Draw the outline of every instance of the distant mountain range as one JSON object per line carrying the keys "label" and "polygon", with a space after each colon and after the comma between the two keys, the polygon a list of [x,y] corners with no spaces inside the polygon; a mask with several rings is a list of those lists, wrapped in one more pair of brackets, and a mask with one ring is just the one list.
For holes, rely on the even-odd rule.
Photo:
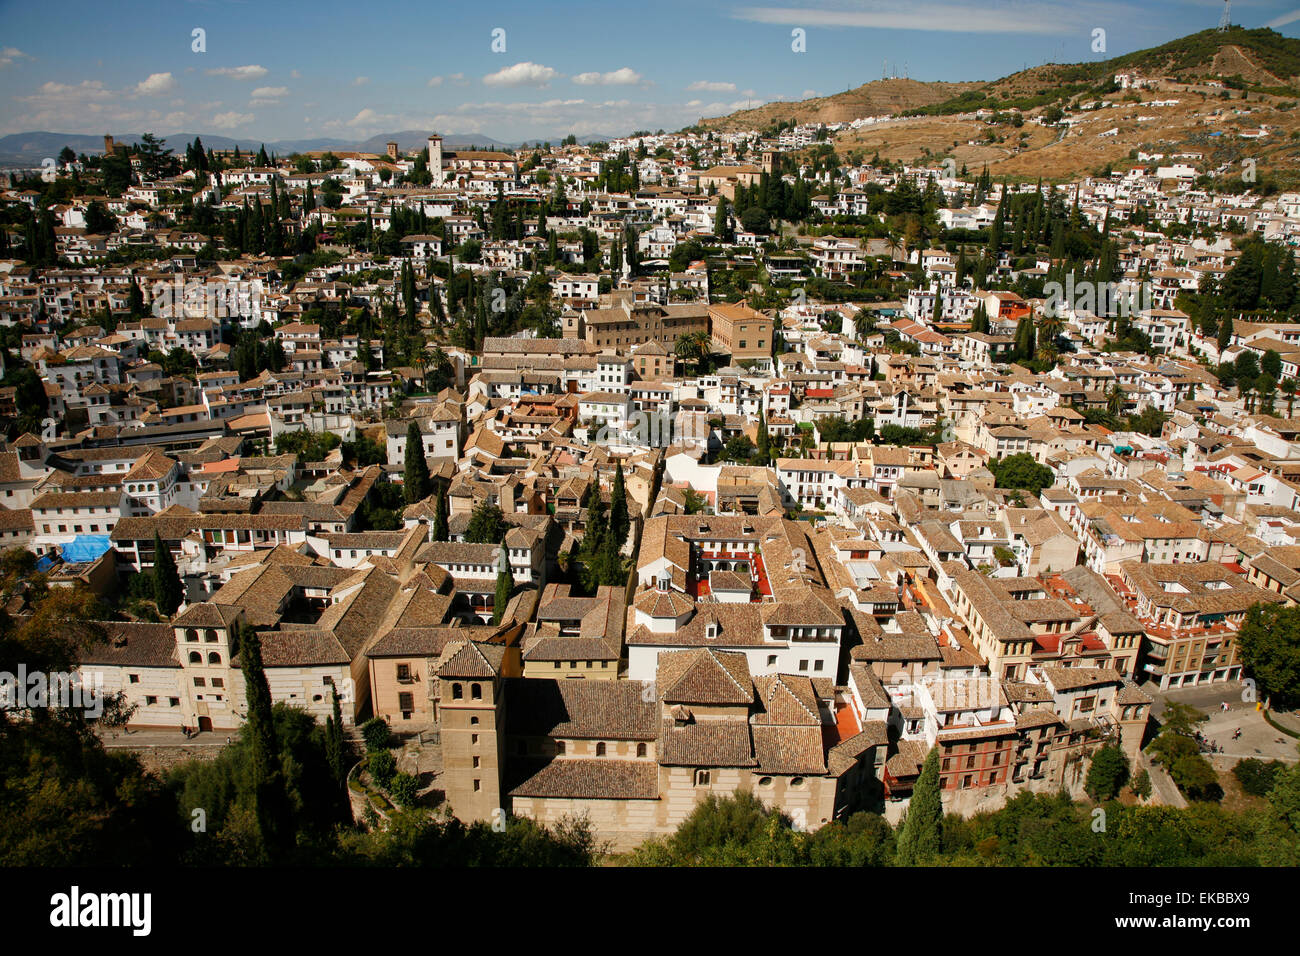
{"label": "distant mountain range", "polygon": [[[238,148],[255,152],[264,145],[268,152],[282,156],[297,152],[327,150],[384,153],[388,141],[395,141],[402,152],[410,152],[424,147],[432,131],[404,130],[357,141],[335,138],[271,141],[231,137],[205,133],[174,133],[163,138],[167,146],[178,154],[183,154],[185,147],[199,135],[205,147],[222,150]],[[65,145],[79,154],[97,155],[103,153],[103,135],[94,135],[35,131],[0,136],[0,167],[39,168],[46,157],[56,158]],[[441,132],[445,148],[513,148],[524,144],[503,142],[481,134]],[[142,137],[138,133],[112,134],[118,144],[136,144]],[[582,137],[583,143],[601,141],[608,137]],[[564,137],[558,134],[549,141],[558,144]],[[537,142],[531,139],[526,144]]]}

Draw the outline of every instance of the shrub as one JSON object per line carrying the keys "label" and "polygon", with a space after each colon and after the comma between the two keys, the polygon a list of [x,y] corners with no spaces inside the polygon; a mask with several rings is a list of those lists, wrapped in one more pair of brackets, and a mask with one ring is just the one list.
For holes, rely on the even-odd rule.
{"label": "shrub", "polygon": [[376,717],[366,722],[362,727],[362,734],[369,752],[374,752],[388,749],[391,739],[391,731],[385,719]]}
{"label": "shrub", "polygon": [[1134,793],[1140,797],[1144,798],[1149,797],[1152,791],[1152,786],[1149,773],[1144,769],[1138,772],[1132,779],[1131,784],[1131,788]]}
{"label": "shrub", "polygon": [[396,773],[396,759],[389,750],[381,750],[371,753],[368,765],[372,779],[380,786],[387,789],[391,783]]}
{"label": "shrub", "polygon": [[1233,772],[1245,792],[1254,796],[1265,796],[1272,789],[1278,774],[1285,769],[1285,764],[1277,760],[1265,762],[1256,758],[1249,758],[1240,762],[1233,768]]}
{"label": "shrub", "polygon": [[1218,782],[1217,774],[1210,763],[1198,754],[1188,754],[1173,761],[1169,768],[1170,775],[1189,799],[1212,801],[1220,799],[1222,795],[1222,790]]}
{"label": "shrub", "polygon": [[397,772],[388,786],[389,792],[398,804],[403,807],[412,807],[416,801],[418,786],[418,781],[413,775],[403,772]]}

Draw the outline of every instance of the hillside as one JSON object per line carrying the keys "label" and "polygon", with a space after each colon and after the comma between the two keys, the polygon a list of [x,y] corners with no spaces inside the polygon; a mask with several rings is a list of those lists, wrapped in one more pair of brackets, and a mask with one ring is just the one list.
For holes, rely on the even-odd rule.
{"label": "hillside", "polygon": [[[1052,64],[1031,68],[988,83],[945,84],[895,80],[875,82],[835,96],[794,103],[778,103],[705,122],[713,129],[762,128],[776,121],[835,123],[889,112],[896,118],[836,136],[834,145],[842,153],[876,154],[893,162],[950,156],[967,167],[987,165],[996,176],[1066,179],[1129,163],[1131,152],[1200,152],[1208,168],[1255,158],[1260,172],[1276,175],[1280,183],[1295,183],[1300,173],[1300,41],[1271,31],[1234,28],[1226,32],[1207,30],[1157,47],[1094,63]],[[1105,103],[1103,109],[1073,112],[1069,130],[1026,122],[1020,128],[974,116],[976,110],[1019,110],[1030,119],[1052,106],[1067,110],[1089,102]],[[1132,71],[1153,82],[1150,90],[1120,91],[1111,83],[1115,74]],[[893,109],[880,109],[884,99],[868,92],[887,84],[902,84]],[[1269,128],[1265,136],[1254,135],[1262,127]]]}
{"label": "hillside", "polygon": [[700,125],[711,130],[726,131],[763,128],[793,120],[798,124],[847,122],[860,117],[887,115],[945,102],[966,91],[981,87],[979,83],[924,82],[910,79],[883,79],[870,82],[846,92],[795,102],[777,102],[715,118],[703,119]]}

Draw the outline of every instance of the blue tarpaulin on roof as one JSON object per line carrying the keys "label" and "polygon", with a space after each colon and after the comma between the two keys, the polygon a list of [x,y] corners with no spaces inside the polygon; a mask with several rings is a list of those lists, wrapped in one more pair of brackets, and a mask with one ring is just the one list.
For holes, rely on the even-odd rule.
{"label": "blue tarpaulin on roof", "polygon": [[108,535],[79,535],[71,542],[61,546],[61,553],[64,561],[71,563],[77,563],[94,561],[111,548],[111,543]]}
{"label": "blue tarpaulin on roof", "polygon": [[36,572],[43,572],[49,569],[55,562],[54,556],[48,553],[41,556],[37,562],[35,568]]}

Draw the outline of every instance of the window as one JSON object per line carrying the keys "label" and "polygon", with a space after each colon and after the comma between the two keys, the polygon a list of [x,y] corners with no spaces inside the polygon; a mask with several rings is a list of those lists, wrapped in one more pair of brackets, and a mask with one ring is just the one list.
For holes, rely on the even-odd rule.
{"label": "window", "polygon": [[[413,711],[413,696],[410,692],[399,693],[399,708],[404,714],[408,714]],[[403,719],[410,719],[408,717]]]}
{"label": "window", "polygon": [[765,776],[760,778],[759,782],[759,786],[764,788],[772,786],[773,782],[773,778],[769,776]]}
{"label": "window", "polygon": [[205,687],[206,683],[205,678],[201,677],[193,677],[194,687]]}
{"label": "window", "polygon": [[221,665],[221,659],[220,654],[214,652],[208,653],[208,663],[212,665]]}
{"label": "window", "polygon": [[211,686],[215,688],[224,687],[224,679],[215,677],[211,681]]}
{"label": "window", "polygon": [[202,664],[202,655],[197,652],[190,652],[189,657],[189,662],[193,664]]}
{"label": "window", "polygon": [[158,700],[157,696],[147,695],[146,698],[146,705],[152,705],[157,704]]}
{"label": "window", "polygon": [[479,725],[479,718],[476,716],[472,716],[470,719],[470,725]]}
{"label": "window", "polygon": [[405,682],[411,679],[409,664],[397,664],[397,680]]}
{"label": "window", "polygon": [[566,745],[565,741],[561,740],[556,742],[556,751],[557,755],[564,755],[566,752]]}
{"label": "window", "polygon": [[472,757],[472,769],[479,769],[481,762],[481,757],[476,755]]}
{"label": "window", "polygon": [[175,697],[169,697],[169,706],[174,707],[179,706],[179,698]]}
{"label": "window", "polygon": [[790,782],[790,786],[795,789],[802,788],[804,784],[804,777],[793,777]]}
{"label": "window", "polygon": [[475,683],[471,685],[471,698],[475,700],[482,700],[482,689],[480,683]]}
{"label": "window", "polygon": [[647,747],[645,743],[638,743],[636,753],[637,757],[647,757]]}
{"label": "window", "polygon": [[481,780],[477,779],[473,779],[473,791],[478,793],[481,789]]}
{"label": "window", "polygon": [[595,750],[597,756],[606,756],[606,745],[603,741],[596,744],[596,752]]}
{"label": "window", "polygon": [[801,659],[799,662],[799,671],[803,672],[808,670],[808,663],[809,663],[807,659]]}
{"label": "window", "polygon": [[822,672],[825,663],[821,660],[815,660],[813,668],[815,672]]}
{"label": "window", "polygon": [[710,771],[706,770],[695,770],[695,786],[708,786],[710,783]]}
{"label": "window", "polygon": [[463,699],[463,691],[461,683],[454,683],[452,686],[452,694],[453,700],[459,700]]}
{"label": "window", "polygon": [[216,630],[208,629],[204,632],[205,642],[214,643],[218,641],[218,636]]}
{"label": "window", "polygon": [[134,684],[139,683],[139,674],[129,674],[128,677],[129,683]]}

